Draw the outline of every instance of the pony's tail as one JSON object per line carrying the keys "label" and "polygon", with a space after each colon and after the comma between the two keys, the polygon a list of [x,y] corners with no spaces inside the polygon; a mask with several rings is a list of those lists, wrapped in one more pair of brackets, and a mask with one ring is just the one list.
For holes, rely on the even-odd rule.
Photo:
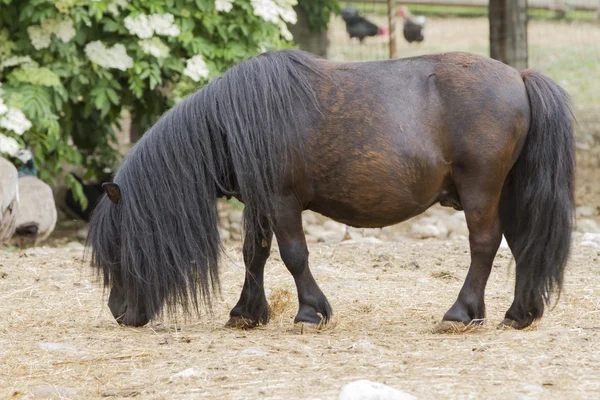
{"label": "pony's tail", "polygon": [[557,83],[535,71],[527,70],[521,73],[529,100],[531,116],[529,129],[523,149],[504,186],[501,203],[501,217],[503,232],[516,259],[516,275],[515,300],[505,316],[511,325],[521,328],[529,325],[543,315],[545,306],[549,304],[552,292],[560,295],[565,267],[569,255],[573,222],[575,157],[573,126],[574,120],[568,95]]}

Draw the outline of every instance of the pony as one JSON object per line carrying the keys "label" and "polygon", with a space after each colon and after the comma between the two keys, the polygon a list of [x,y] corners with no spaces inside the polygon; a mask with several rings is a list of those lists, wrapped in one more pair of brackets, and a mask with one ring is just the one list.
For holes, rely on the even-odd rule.
{"label": "pony", "polygon": [[123,325],[140,326],[161,315],[181,309],[188,313],[209,306],[219,289],[219,258],[221,253],[216,202],[219,197],[235,197],[245,205],[243,215],[245,279],[239,300],[230,313],[229,326],[252,327],[269,322],[269,308],[264,289],[264,268],[275,234],[282,260],[296,282],[299,306],[295,322],[324,324],[333,316],[330,304],[310,272],[308,250],[302,226],[302,210],[312,210],[352,227],[376,228],[395,224],[420,214],[435,203],[464,211],[468,227],[471,261],[467,275],[456,301],[443,316],[440,330],[482,322],[485,317],[484,290],[503,234],[517,263],[514,299],[501,324],[521,329],[539,319],[555,294],[559,294],[569,253],[573,220],[575,163],[572,113],[568,94],[549,78],[531,69],[520,72],[500,62],[470,53],[446,53],[375,62],[341,63],[328,61],[301,51],[285,50],[261,54],[234,66],[171,109],[155,123],[126,157],[96,208],[90,226],[91,263],[110,290],[108,304],[114,317]]}

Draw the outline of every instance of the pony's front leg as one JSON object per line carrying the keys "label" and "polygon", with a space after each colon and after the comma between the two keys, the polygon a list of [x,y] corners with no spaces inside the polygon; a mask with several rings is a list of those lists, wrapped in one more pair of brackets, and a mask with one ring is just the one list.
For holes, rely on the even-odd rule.
{"label": "pony's front leg", "polygon": [[304,322],[319,325],[328,322],[332,314],[332,309],[327,299],[315,281],[309,268],[308,258],[309,254],[302,225],[301,209],[295,198],[281,204],[278,213],[275,232],[277,239],[282,260],[293,277],[297,288],[299,303],[299,310],[294,320],[295,323]]}
{"label": "pony's front leg", "polygon": [[471,254],[471,263],[463,286],[455,303],[446,313],[436,330],[442,332],[463,328],[469,325],[482,323],[485,317],[485,307],[484,298],[485,288],[492,268],[493,262],[501,241],[502,235],[498,209],[499,196],[471,193],[460,198],[464,207],[466,220],[469,230],[469,239]]}
{"label": "pony's front leg", "polygon": [[270,254],[272,237],[273,235],[272,231],[267,231],[262,234],[258,233],[248,233],[244,241],[243,250],[243,254],[246,272],[244,285],[238,302],[234,308],[230,311],[230,318],[226,325],[231,327],[244,328],[250,328],[255,327],[260,324],[266,324],[269,319],[269,308],[264,289],[264,270],[265,264]]}

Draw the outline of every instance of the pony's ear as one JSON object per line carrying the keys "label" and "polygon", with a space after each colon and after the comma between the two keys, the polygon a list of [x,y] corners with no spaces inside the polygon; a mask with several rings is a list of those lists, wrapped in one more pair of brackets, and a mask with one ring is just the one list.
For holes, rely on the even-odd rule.
{"label": "pony's ear", "polygon": [[102,184],[102,186],[106,193],[108,197],[113,203],[117,204],[120,202],[121,198],[121,192],[119,186],[115,183],[111,182],[107,182]]}

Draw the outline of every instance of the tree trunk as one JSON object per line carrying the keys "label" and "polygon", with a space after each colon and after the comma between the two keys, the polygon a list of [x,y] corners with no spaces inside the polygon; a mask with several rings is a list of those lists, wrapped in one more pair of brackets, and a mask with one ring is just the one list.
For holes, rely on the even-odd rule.
{"label": "tree trunk", "polygon": [[489,7],[490,41],[490,56],[495,59],[499,60],[520,70],[527,68],[528,62],[527,35],[527,0],[490,0]]}
{"label": "tree trunk", "polygon": [[314,31],[310,29],[308,17],[304,9],[296,5],[294,8],[297,14],[298,20],[295,25],[289,25],[289,29],[293,36],[295,41],[301,49],[306,51],[323,57],[327,57],[327,32]]}

